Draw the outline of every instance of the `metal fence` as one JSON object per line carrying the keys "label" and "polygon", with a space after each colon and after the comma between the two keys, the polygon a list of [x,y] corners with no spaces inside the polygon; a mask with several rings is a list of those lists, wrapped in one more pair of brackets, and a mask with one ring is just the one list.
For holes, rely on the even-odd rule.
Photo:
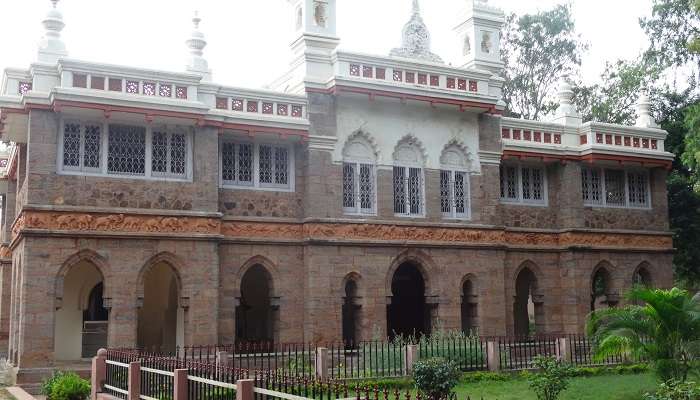
{"label": "metal fence", "polygon": [[[143,367],[153,369],[152,364],[164,370],[194,366],[208,377],[228,371],[237,378],[245,376],[255,377],[264,372],[276,381],[283,380],[298,382],[297,379],[312,380],[318,378],[337,380],[402,377],[409,375],[409,347],[416,353],[410,355],[411,362],[420,359],[438,357],[454,361],[462,371],[507,370],[519,370],[533,368],[533,358],[540,355],[558,357],[578,366],[610,365],[644,361],[620,356],[611,356],[599,361],[593,357],[594,345],[592,340],[582,335],[557,335],[484,337],[461,335],[440,335],[408,341],[366,341],[353,344],[338,342],[324,344],[300,343],[278,344],[262,343],[181,347],[171,352],[154,353],[136,349],[110,350],[110,360],[120,363],[145,359]],[[150,379],[167,388],[170,377],[158,375],[147,370],[143,373],[144,379]],[[125,366],[118,364],[110,364],[110,371],[117,372]],[[215,373],[208,370],[206,366],[221,369]],[[115,374],[115,388],[121,388]],[[492,356],[488,356],[490,345]]]}

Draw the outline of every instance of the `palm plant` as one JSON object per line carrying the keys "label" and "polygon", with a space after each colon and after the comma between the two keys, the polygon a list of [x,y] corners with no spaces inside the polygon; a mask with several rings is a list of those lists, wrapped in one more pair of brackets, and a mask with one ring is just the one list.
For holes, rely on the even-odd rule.
{"label": "palm plant", "polygon": [[687,291],[675,288],[669,290],[653,289],[639,287],[631,290],[626,296],[630,302],[644,305],[629,305],[623,308],[615,308],[596,310],[590,314],[586,328],[589,336],[593,337],[596,345],[594,358],[601,360],[612,355],[624,355],[649,360],[660,378],[665,381],[672,379],[685,381],[695,362],[696,355],[700,352],[700,293],[691,297]]}

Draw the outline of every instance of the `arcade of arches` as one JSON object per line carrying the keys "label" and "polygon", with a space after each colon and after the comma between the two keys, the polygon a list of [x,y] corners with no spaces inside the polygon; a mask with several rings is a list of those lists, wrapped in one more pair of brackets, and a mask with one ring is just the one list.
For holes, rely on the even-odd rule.
{"label": "arcade of arches", "polygon": [[[434,259],[425,264],[418,258],[409,258],[386,272],[386,296],[382,296],[383,287],[369,280],[360,266],[339,280],[335,300],[321,301],[319,310],[327,306],[338,308],[325,317],[322,326],[336,336],[328,336],[329,340],[341,339],[349,346],[384,331],[388,337],[426,335],[445,326],[470,334],[514,334],[555,333],[562,328],[552,328],[553,302],[551,270],[527,261],[512,269],[512,283],[500,293],[513,300],[499,304],[492,291],[494,278],[481,270],[458,275],[442,271]],[[108,346],[108,334],[112,321],[110,277],[103,276],[102,268],[84,258],[67,269],[61,278],[58,307],[55,312],[54,347],[56,360],[77,360],[88,357],[100,347]],[[234,341],[243,342],[271,343],[306,339],[293,332],[285,331],[285,326],[294,315],[288,311],[295,303],[279,296],[278,287],[287,287],[282,293],[298,294],[304,284],[281,279],[278,275],[283,266],[275,266],[275,275],[267,264],[251,262],[239,268],[237,286],[232,290],[236,308],[231,309]],[[194,343],[188,336],[187,324],[190,314],[182,292],[188,290],[180,275],[188,268],[176,268],[167,261],[158,261],[144,267],[136,291],[136,335],[133,345],[148,349],[174,351],[175,347]],[[614,307],[622,302],[619,294],[633,285],[654,285],[654,270],[650,263],[641,262],[626,270],[607,262],[600,262],[579,278],[587,289],[581,297],[586,312],[604,307]],[[493,318],[507,318],[501,330],[493,329]]]}

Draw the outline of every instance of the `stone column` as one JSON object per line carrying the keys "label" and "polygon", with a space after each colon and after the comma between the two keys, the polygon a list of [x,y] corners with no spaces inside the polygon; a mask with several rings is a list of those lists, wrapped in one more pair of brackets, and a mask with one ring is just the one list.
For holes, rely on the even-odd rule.
{"label": "stone column", "polygon": [[128,389],[127,400],[140,400],[141,389],[140,384],[140,372],[141,366],[139,361],[129,363],[128,374]]}
{"label": "stone column", "polygon": [[108,347],[119,347],[132,348],[137,345],[138,313],[141,303],[134,297],[123,294],[115,296],[120,293],[115,290],[111,292],[115,295],[111,301],[111,308],[109,314],[108,337]]}
{"label": "stone column", "polygon": [[10,258],[9,260],[0,260],[0,355],[9,356],[8,352],[9,340],[9,330],[10,310],[12,283],[12,262]]}
{"label": "stone column", "polygon": [[499,349],[498,342],[492,340],[487,342],[487,360],[489,372],[490,371],[496,372],[500,370],[500,364]]}
{"label": "stone column", "polygon": [[91,400],[97,400],[97,394],[102,392],[103,386],[106,379],[106,363],[107,351],[104,349],[99,349],[97,355],[92,359],[91,382]]}
{"label": "stone column", "polygon": [[188,377],[187,379],[188,369],[174,369],[174,381],[173,400],[188,400]]}
{"label": "stone column", "polygon": [[413,370],[414,363],[419,359],[419,350],[417,345],[412,344],[410,345],[406,345],[404,349],[405,352],[404,369],[406,375],[411,375]]}
{"label": "stone column", "polygon": [[251,379],[244,379],[236,381],[236,400],[254,400],[254,381]]}

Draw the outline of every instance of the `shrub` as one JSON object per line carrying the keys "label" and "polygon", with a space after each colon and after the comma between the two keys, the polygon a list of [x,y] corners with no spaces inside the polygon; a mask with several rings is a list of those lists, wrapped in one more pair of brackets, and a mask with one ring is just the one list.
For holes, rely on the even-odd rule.
{"label": "shrub", "polygon": [[454,362],[439,358],[432,358],[425,360],[417,361],[413,367],[413,377],[415,382],[416,388],[430,400],[438,400],[447,398],[458,383],[460,372]]}
{"label": "shrub", "polygon": [[700,386],[699,386],[693,382],[683,382],[672,380],[665,383],[661,383],[656,392],[652,394],[650,393],[645,394],[644,400],[700,400]]}
{"label": "shrub", "polygon": [[538,372],[531,374],[528,380],[530,386],[533,390],[539,400],[554,400],[558,399],[560,393],[568,387],[569,381],[572,374],[572,368],[568,365],[562,363],[551,357],[536,356],[533,360],[533,364],[538,370]]}
{"label": "shrub", "polygon": [[506,381],[511,379],[511,376],[507,374],[492,372],[479,371],[475,372],[467,373],[463,375],[461,381],[465,383],[474,383],[484,381]]}
{"label": "shrub", "polygon": [[357,390],[358,388],[362,390],[367,387],[376,388],[380,390],[387,389],[409,389],[414,387],[414,383],[411,379],[405,378],[387,378],[385,379],[366,379],[348,382],[348,390],[353,391]]}
{"label": "shrub", "polygon": [[83,400],[89,397],[91,390],[90,383],[73,372],[59,372],[55,373],[43,382],[41,388],[41,394],[45,395],[50,400]]}

